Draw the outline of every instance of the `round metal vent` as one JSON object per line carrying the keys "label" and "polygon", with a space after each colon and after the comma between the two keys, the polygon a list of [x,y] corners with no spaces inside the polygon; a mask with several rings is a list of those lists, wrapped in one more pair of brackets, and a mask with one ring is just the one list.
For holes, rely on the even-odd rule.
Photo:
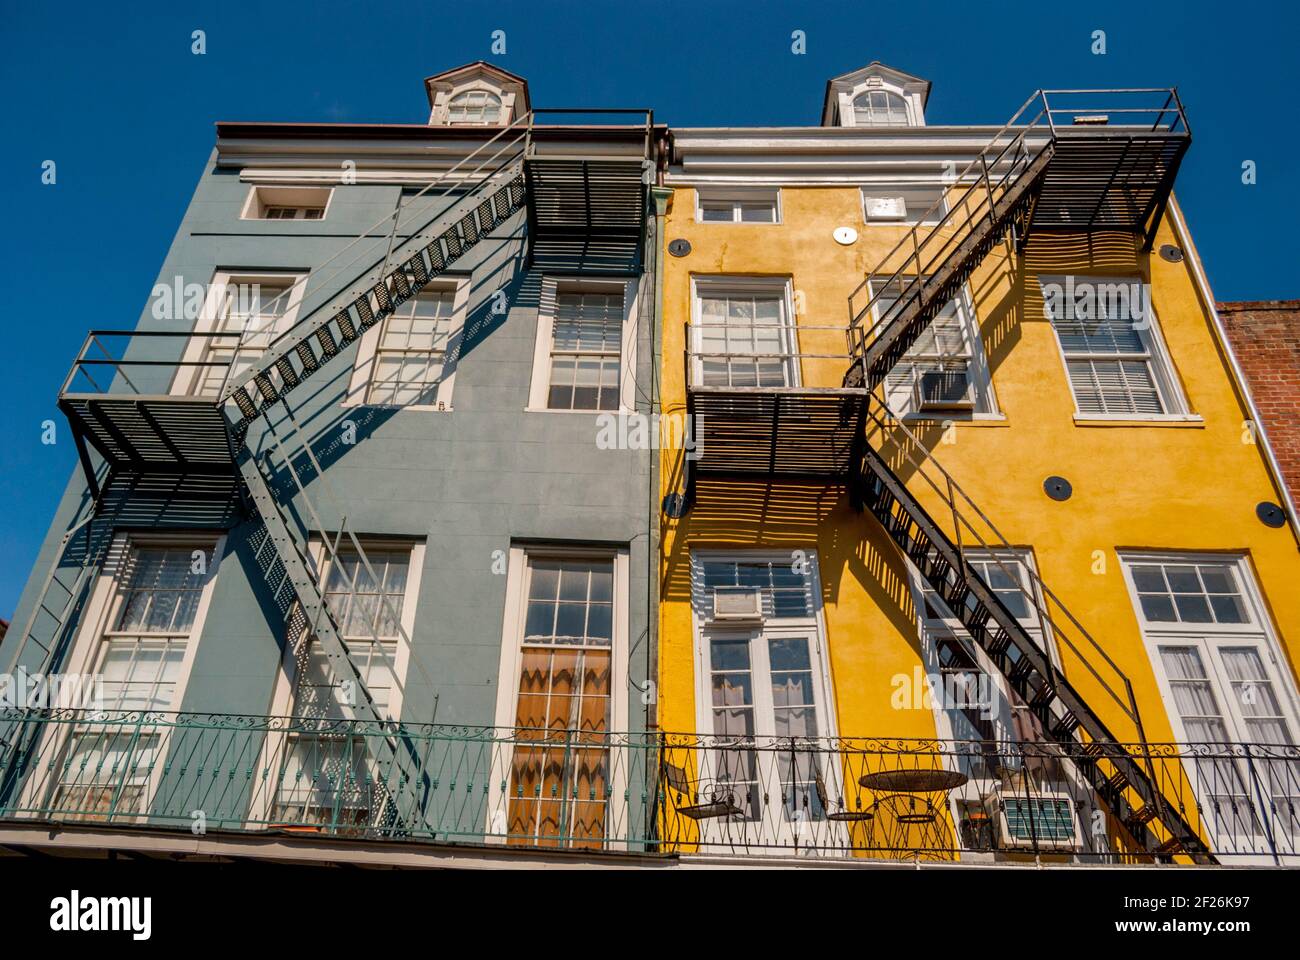
{"label": "round metal vent", "polygon": [[1285,513],[1280,505],[1267,501],[1263,501],[1258,504],[1255,512],[1260,521],[1267,526],[1274,528],[1279,528],[1285,525]]}
{"label": "round metal vent", "polygon": [[856,242],[858,235],[857,231],[852,227],[846,226],[842,226],[834,229],[833,236],[836,242],[842,245],[850,245]]}
{"label": "round metal vent", "polygon": [[675,239],[670,242],[668,246],[668,250],[671,255],[679,258],[688,255],[692,249],[690,242],[685,239]]}
{"label": "round metal vent", "polygon": [[1043,487],[1046,494],[1055,501],[1067,501],[1072,495],[1072,487],[1068,480],[1059,476],[1050,476],[1043,482]]}
{"label": "round metal vent", "polygon": [[1169,262],[1174,263],[1181,262],[1184,258],[1183,251],[1178,247],[1172,244],[1162,244],[1158,251],[1161,258]]}

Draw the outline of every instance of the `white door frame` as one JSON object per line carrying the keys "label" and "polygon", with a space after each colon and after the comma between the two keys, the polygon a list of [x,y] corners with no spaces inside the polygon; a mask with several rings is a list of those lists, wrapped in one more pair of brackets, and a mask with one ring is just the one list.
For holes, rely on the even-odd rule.
{"label": "white door frame", "polygon": [[[1231,685],[1221,663],[1221,647],[1254,647],[1272,683],[1293,743],[1300,745],[1300,696],[1281,649],[1248,556],[1243,554],[1148,551],[1119,551],[1120,564],[1131,603],[1171,728],[1180,743],[1190,740],[1173,692],[1159,649],[1165,646],[1188,646],[1196,648],[1213,688],[1221,718],[1234,743],[1245,742],[1238,707],[1231,701]],[[1193,624],[1149,622],[1143,615],[1131,567],[1145,563],[1162,564],[1225,564],[1233,567],[1250,620],[1247,624]],[[1248,840],[1256,847],[1256,853],[1230,857],[1231,864],[1274,864],[1274,860],[1264,833],[1246,837],[1243,833],[1232,838],[1239,843]],[[1249,771],[1237,765],[1253,806],[1261,801]],[[1199,783],[1195,757],[1181,758],[1188,784]],[[1202,828],[1215,844],[1214,820],[1201,816]],[[1288,865],[1300,865],[1300,854],[1277,854],[1280,861]],[[1256,810],[1263,819],[1268,810]]]}

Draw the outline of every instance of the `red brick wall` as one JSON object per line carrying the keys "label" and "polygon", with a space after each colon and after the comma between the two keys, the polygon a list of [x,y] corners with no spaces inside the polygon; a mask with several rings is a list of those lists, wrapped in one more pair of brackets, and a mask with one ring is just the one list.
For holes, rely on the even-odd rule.
{"label": "red brick wall", "polygon": [[1217,307],[1294,501],[1300,494],[1300,300],[1217,303]]}

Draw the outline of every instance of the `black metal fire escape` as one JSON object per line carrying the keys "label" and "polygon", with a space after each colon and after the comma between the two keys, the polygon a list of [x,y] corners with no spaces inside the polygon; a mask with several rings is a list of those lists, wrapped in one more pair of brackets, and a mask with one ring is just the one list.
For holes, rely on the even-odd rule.
{"label": "black metal fire escape", "polygon": [[[952,522],[951,533],[935,520],[863,432],[880,442],[903,431],[921,456],[914,466],[936,463],[902,423],[872,409],[887,376],[988,255],[1011,235],[1020,250],[1031,236],[1054,232],[1120,231],[1139,235],[1146,250],[1151,246],[1190,136],[1176,91],[1126,90],[1122,91],[1039,91],[958,176],[948,196],[924,216],[850,297],[849,369],[840,388],[712,387],[694,377],[688,348],[688,402],[704,452],[689,468],[688,504],[696,476],[817,479],[845,484],[856,507],[870,511],[891,539],[965,626],[969,634],[1037,718],[1047,739],[1056,743],[1141,851],[1163,860],[1178,854],[1200,862],[1215,862],[1197,832],[1161,792],[1151,771],[1127,752],[1106,724],[965,558],[965,550],[981,539],[976,527],[997,531],[968,497],[961,514],[954,480],[944,472],[933,486]],[[1042,584],[1067,619],[1109,664],[1104,652]],[[1115,698],[1144,737],[1135,704],[1125,705],[1122,693]],[[1078,95],[1096,100],[1076,107]]]}

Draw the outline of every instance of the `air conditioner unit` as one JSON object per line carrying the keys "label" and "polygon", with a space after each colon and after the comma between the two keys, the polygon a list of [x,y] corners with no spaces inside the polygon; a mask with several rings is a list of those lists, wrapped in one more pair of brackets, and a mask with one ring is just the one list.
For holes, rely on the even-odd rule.
{"label": "air conditioner unit", "polygon": [[901,220],[906,218],[907,212],[906,199],[902,196],[886,196],[876,197],[868,196],[865,201],[867,219]]}
{"label": "air conditioner unit", "polygon": [[1005,848],[1029,849],[1074,850],[1080,846],[1080,826],[1073,799],[1066,793],[1038,791],[1026,793],[1019,790],[1001,790],[985,798],[987,807],[994,811],[999,845]]}
{"label": "air conditioner unit", "polygon": [[974,393],[966,368],[922,370],[914,383],[914,408],[919,411],[934,410],[972,410],[975,405]]}
{"label": "air conditioner unit", "polygon": [[756,622],[763,620],[762,599],[761,591],[757,589],[732,589],[719,588],[714,590],[712,620],[720,622]]}

